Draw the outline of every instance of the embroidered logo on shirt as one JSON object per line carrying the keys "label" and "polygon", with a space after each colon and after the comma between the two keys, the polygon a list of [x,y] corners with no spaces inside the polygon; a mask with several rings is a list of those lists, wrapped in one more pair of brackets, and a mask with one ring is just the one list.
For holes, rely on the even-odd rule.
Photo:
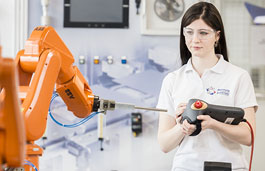
{"label": "embroidered logo on shirt", "polygon": [[228,89],[217,89],[217,91],[214,87],[210,86],[212,87],[206,88],[207,94],[212,95],[217,94],[222,95],[229,96],[230,92],[230,90]]}
{"label": "embroidered logo on shirt", "polygon": [[217,94],[228,96],[229,96],[230,92],[230,90],[228,89],[217,89]]}
{"label": "embroidered logo on shirt", "polygon": [[210,87],[206,89],[207,93],[211,95],[214,95],[216,92],[215,88],[211,87]]}

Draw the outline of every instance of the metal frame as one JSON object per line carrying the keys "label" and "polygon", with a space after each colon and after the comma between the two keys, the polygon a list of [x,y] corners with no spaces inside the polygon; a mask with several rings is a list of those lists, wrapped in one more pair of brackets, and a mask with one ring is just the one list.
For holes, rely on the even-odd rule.
{"label": "metal frame", "polygon": [[64,0],[64,27],[70,27],[89,28],[129,28],[129,0],[123,0],[123,11],[122,22],[74,22],[70,21],[70,14],[71,0]]}

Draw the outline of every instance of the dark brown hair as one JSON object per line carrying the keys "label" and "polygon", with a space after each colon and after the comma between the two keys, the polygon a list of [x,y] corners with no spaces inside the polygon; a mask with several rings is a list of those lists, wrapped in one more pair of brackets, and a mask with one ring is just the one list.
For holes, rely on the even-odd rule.
{"label": "dark brown hair", "polygon": [[222,54],[225,60],[229,61],[227,52],[227,48],[225,36],[224,28],[221,16],[217,9],[213,4],[206,2],[198,2],[190,7],[185,13],[183,17],[181,22],[180,37],[180,52],[182,63],[182,65],[186,64],[191,56],[191,54],[187,47],[185,43],[185,38],[183,34],[183,28],[189,25],[194,21],[198,19],[202,19],[206,24],[216,31],[220,31],[220,36],[217,47],[215,47],[215,53],[218,54]]}

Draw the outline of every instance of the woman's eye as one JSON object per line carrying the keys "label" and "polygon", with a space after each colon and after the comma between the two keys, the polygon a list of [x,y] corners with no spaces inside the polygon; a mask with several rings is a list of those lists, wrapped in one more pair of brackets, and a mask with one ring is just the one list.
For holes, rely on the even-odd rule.
{"label": "woman's eye", "polygon": [[193,35],[193,31],[187,31],[186,33],[190,35]]}
{"label": "woman's eye", "polygon": [[209,33],[205,32],[200,32],[201,35],[207,35]]}

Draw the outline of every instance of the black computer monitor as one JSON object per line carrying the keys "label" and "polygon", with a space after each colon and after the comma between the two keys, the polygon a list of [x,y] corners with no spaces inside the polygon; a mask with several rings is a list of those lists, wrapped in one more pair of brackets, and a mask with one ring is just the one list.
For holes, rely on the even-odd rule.
{"label": "black computer monitor", "polygon": [[72,27],[93,28],[129,28],[129,0],[64,0],[64,27]]}

